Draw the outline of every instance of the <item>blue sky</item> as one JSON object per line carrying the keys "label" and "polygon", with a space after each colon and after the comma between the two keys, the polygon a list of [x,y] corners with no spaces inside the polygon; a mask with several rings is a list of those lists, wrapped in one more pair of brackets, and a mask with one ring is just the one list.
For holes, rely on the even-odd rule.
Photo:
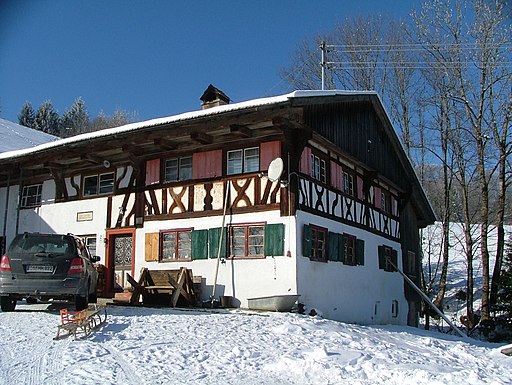
{"label": "blue sky", "polygon": [[60,115],[80,96],[84,99],[90,116],[95,117],[101,109],[110,116],[117,108],[137,113],[136,120],[144,120],[200,109],[199,97],[210,83],[222,90],[235,102],[284,93],[291,91],[280,77],[280,70],[289,65],[294,52],[301,41],[332,29],[335,24],[349,17],[379,14],[405,17],[419,1],[382,0],[338,1],[269,0],[253,1],[175,1],[93,0],[89,1],[67,0],[0,0],[0,117],[15,121],[23,103],[28,99],[36,110],[45,99],[50,99]]}

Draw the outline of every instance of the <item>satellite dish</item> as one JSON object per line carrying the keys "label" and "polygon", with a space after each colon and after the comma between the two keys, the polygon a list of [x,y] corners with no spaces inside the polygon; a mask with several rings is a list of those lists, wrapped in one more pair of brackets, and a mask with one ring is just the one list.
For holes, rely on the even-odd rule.
{"label": "satellite dish", "polygon": [[103,166],[106,168],[110,168],[111,164],[108,160],[104,160],[103,162]]}
{"label": "satellite dish", "polygon": [[282,159],[278,157],[271,162],[268,169],[268,179],[272,182],[278,181],[282,174],[284,166],[283,160]]}

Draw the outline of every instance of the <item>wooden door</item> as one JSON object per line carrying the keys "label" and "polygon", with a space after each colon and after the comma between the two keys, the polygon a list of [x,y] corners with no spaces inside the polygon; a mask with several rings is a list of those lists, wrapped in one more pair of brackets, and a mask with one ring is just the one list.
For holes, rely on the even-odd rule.
{"label": "wooden door", "polygon": [[107,286],[111,293],[122,291],[130,287],[125,274],[133,275],[135,248],[135,231],[132,229],[117,229],[115,230],[107,231],[108,246],[107,263]]}

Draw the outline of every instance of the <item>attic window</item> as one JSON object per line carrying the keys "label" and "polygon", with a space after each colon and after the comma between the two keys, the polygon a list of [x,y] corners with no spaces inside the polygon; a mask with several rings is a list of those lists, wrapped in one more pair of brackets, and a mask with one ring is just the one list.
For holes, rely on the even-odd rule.
{"label": "attic window", "polygon": [[230,175],[245,173],[255,172],[259,171],[259,150],[258,146],[253,148],[249,148],[231,151],[228,151],[227,156],[227,174]]}

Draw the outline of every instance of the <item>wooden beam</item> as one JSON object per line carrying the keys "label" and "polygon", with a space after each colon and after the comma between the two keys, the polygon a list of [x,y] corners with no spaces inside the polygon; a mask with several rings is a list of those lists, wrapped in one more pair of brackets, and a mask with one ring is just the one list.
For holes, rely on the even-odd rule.
{"label": "wooden beam", "polygon": [[163,150],[168,150],[173,151],[171,150],[176,150],[178,147],[177,143],[164,138],[158,138],[154,139],[154,144],[159,147]]}
{"label": "wooden beam", "polygon": [[194,132],[190,134],[190,138],[200,143],[201,144],[209,144],[213,143],[213,138],[212,136],[205,133],[199,132]]}
{"label": "wooden beam", "polygon": [[252,131],[247,126],[235,124],[231,124],[233,125],[230,125],[230,132],[232,133],[242,135],[240,136],[245,137],[247,138],[252,137]]}

